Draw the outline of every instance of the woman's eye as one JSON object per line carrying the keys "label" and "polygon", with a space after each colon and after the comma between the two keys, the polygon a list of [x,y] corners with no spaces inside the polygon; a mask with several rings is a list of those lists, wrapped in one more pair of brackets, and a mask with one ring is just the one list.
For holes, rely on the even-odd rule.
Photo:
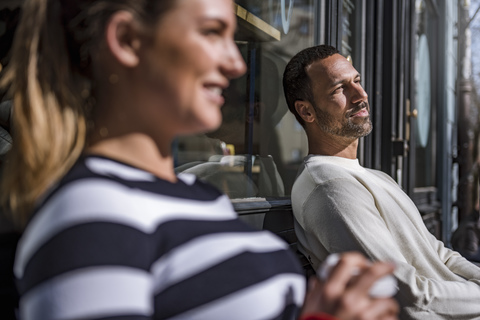
{"label": "woman's eye", "polygon": [[211,36],[216,36],[221,35],[221,30],[217,29],[205,29],[203,32],[204,35]]}

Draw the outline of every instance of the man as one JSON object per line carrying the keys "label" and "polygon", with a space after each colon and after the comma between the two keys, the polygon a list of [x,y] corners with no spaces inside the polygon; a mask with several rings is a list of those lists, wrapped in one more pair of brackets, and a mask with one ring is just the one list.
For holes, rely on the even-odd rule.
{"label": "man", "polygon": [[305,159],[303,168],[292,189],[292,201],[300,247],[316,269],[329,253],[358,250],[373,260],[393,261],[397,266],[394,273],[398,281],[400,290],[396,297],[402,308],[401,319],[480,319],[480,269],[453,251],[448,249],[428,232],[415,205],[391,177],[382,172],[364,168],[359,163],[357,157],[358,139],[370,133],[372,127],[367,93],[362,88],[360,75],[348,60],[341,56],[335,48],[324,45],[302,50],[288,64],[284,74],[283,85],[288,106],[305,129],[308,138],[309,154]]}

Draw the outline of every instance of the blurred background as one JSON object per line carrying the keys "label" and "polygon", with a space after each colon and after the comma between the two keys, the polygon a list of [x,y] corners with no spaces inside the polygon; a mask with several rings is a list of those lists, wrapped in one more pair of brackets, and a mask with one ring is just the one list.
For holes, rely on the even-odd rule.
{"label": "blurred background", "polygon": [[[291,210],[290,193],[300,163],[307,152],[306,138],[302,128],[288,111],[283,94],[281,80],[285,65],[295,53],[306,47],[326,43],[337,47],[352,63],[362,75],[363,85],[369,95],[374,129],[370,135],[362,139],[359,148],[359,159],[364,166],[381,170],[392,176],[416,203],[429,230],[449,246],[454,245],[475,260],[479,243],[479,211],[480,128],[479,124],[480,86],[480,0],[235,0],[235,11],[239,25],[236,42],[248,66],[248,74],[233,82],[225,94],[227,103],[222,110],[224,122],[218,130],[209,134],[177,138],[173,145],[177,173],[193,173],[216,186],[230,196],[239,215],[252,222],[261,221],[266,213]],[[0,0],[0,69],[8,65],[9,51],[21,11],[22,0]],[[0,91],[2,104],[0,108],[0,126],[9,134],[8,94]]]}

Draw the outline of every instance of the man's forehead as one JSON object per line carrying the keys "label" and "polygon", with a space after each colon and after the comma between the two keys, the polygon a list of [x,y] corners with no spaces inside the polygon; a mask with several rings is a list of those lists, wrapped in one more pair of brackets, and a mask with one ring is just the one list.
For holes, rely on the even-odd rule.
{"label": "man's forehead", "polygon": [[318,60],[314,62],[307,68],[307,72],[310,78],[315,82],[321,83],[327,85],[333,84],[343,80],[355,78],[358,74],[357,70],[353,66],[348,60],[339,54],[335,54],[324,59]]}

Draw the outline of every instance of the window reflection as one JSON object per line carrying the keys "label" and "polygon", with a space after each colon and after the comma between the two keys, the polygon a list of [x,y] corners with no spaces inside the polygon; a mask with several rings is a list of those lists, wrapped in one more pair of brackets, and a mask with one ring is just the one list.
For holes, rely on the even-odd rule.
{"label": "window reflection", "polygon": [[415,155],[415,187],[427,187],[435,185],[435,172],[436,168],[435,157],[435,141],[432,133],[433,127],[431,124],[432,116],[432,106],[430,81],[431,76],[430,71],[430,63],[429,42],[431,25],[431,16],[426,0],[416,0],[416,13],[417,17],[416,34],[416,55],[417,73],[415,76],[415,93],[414,108],[418,110],[418,117],[416,122]]}
{"label": "window reflection", "polygon": [[263,197],[278,197],[289,195],[299,164],[308,151],[305,134],[289,111],[283,96],[282,77],[285,66],[292,56],[305,47],[314,45],[314,0],[237,0],[238,30],[236,36],[237,43],[248,66],[247,74],[231,83],[230,87],[225,91],[226,103],[222,109],[223,119],[222,126],[214,132],[203,135],[178,138],[174,145],[176,169],[177,173],[192,173],[216,186],[232,198]]}

